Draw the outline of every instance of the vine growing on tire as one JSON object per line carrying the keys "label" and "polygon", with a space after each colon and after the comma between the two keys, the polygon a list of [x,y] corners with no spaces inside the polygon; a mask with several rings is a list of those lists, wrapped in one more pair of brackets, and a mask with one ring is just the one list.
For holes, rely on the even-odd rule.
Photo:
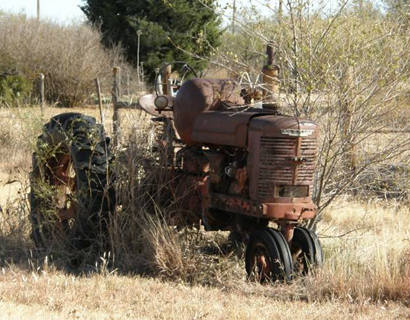
{"label": "vine growing on tire", "polygon": [[33,167],[30,178],[31,190],[30,194],[32,233],[32,238],[37,249],[47,254],[61,255],[67,257],[80,257],[82,252],[96,252],[107,251],[108,222],[115,205],[115,197],[113,185],[113,177],[109,167],[111,160],[108,143],[102,126],[96,123],[95,119],[78,113],[65,113],[53,117],[43,128],[43,132],[38,138],[36,151],[33,155]]}

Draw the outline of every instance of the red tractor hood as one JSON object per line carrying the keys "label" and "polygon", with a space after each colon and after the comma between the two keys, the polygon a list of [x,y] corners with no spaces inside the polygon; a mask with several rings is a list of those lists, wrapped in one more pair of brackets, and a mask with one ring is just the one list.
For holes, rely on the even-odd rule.
{"label": "red tractor hood", "polygon": [[308,120],[301,120],[293,117],[272,115],[262,111],[256,112],[208,111],[198,115],[194,122],[192,134],[192,141],[195,143],[233,146],[245,148],[248,144],[248,130],[261,132],[261,136],[279,136],[296,137],[317,136],[316,124]]}

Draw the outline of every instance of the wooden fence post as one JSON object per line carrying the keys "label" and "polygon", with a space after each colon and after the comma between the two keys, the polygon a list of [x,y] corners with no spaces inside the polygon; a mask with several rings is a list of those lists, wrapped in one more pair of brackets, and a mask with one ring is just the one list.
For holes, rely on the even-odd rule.
{"label": "wooden fence post", "polygon": [[113,70],[113,87],[112,91],[113,113],[113,138],[114,146],[117,147],[119,142],[120,129],[120,125],[119,110],[118,105],[120,94],[120,68],[118,67],[114,67]]}
{"label": "wooden fence post", "polygon": [[40,73],[40,101],[41,117],[45,116],[44,115],[45,97],[45,77],[43,73]]}
{"label": "wooden fence post", "polygon": [[172,67],[171,65],[167,65],[163,70],[162,79],[162,85],[163,89],[162,90],[164,95],[170,95],[172,94],[171,89],[169,82],[169,80],[171,76],[172,71]]}
{"label": "wooden fence post", "polygon": [[98,97],[99,108],[101,121],[101,124],[104,125],[104,116],[102,108],[102,104],[101,89],[100,83],[98,78],[95,79],[97,93]]}
{"label": "wooden fence post", "polygon": [[141,83],[142,83],[143,84],[145,80],[144,77],[144,62],[139,63],[141,64],[140,73],[140,81],[141,81],[139,89],[139,91],[141,90]]}
{"label": "wooden fence post", "polygon": [[131,71],[127,70],[127,89],[126,91],[128,99],[129,99],[130,93],[130,72]]}

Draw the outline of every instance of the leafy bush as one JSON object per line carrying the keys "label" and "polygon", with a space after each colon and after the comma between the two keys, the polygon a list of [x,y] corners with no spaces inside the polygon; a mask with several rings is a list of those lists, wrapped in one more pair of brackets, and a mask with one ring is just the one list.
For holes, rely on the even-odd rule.
{"label": "leafy bush", "polygon": [[0,76],[0,103],[10,106],[18,105],[19,103],[23,102],[29,98],[32,87],[31,82],[19,75],[7,75],[5,76]]}

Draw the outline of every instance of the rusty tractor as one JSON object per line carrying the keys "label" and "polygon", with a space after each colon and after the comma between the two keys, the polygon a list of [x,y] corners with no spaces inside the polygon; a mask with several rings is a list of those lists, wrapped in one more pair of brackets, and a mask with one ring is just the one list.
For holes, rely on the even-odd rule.
{"label": "rusty tractor", "polygon": [[[304,222],[315,217],[317,208],[312,201],[313,183],[317,150],[318,126],[312,121],[279,114],[271,95],[264,93],[252,95],[263,99],[261,107],[255,108],[249,105],[249,91],[239,92],[234,81],[193,78],[170,91],[168,78],[163,83],[162,94],[155,97],[156,121],[163,124],[165,132],[171,132],[162,140],[164,166],[178,177],[175,193],[193,190],[183,202],[184,212],[190,212],[187,223],[202,224],[206,230],[229,230],[233,238],[246,242],[246,270],[249,276],[263,282],[270,280],[290,281],[294,274],[305,274],[313,267],[321,265],[323,259],[321,246],[316,233],[302,226]],[[33,239],[39,247],[45,246],[50,233],[71,228],[70,218],[81,215],[80,211],[88,212],[86,221],[76,221],[91,239],[97,231],[94,226],[97,218],[106,215],[115,205],[110,200],[113,191],[107,187],[106,167],[110,164],[106,140],[100,126],[91,118],[78,114],[64,114],[54,117],[46,126],[43,134],[39,140],[39,150],[46,143],[60,146],[60,150],[51,157],[44,151],[38,151],[34,156],[33,164],[31,200],[32,207]],[[39,200],[41,183],[33,183],[39,179],[53,184],[56,190],[63,188],[65,196],[61,199],[48,196],[47,201]],[[46,206],[58,208],[57,228],[46,230],[44,210]],[[276,68],[266,68],[265,77],[273,79],[270,83],[273,88],[277,87]],[[67,132],[74,138],[74,143],[66,143]],[[79,241],[87,243],[88,237],[78,236]],[[77,194],[79,199],[70,202],[72,194]],[[89,212],[100,212],[94,215],[90,216]],[[269,79],[264,81],[269,85]]]}

